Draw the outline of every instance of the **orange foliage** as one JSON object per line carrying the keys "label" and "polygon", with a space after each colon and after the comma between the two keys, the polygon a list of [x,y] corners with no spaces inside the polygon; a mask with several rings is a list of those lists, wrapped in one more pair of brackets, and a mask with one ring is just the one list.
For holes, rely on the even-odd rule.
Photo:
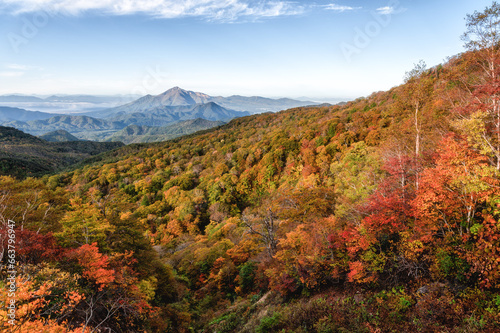
{"label": "orange foliage", "polygon": [[77,259],[80,265],[84,268],[82,275],[90,281],[92,281],[98,285],[98,290],[101,290],[107,286],[115,280],[115,271],[107,268],[109,264],[108,256],[99,253],[99,248],[97,247],[97,243],[92,243],[91,245],[87,244],[83,245],[74,251],[72,255]]}

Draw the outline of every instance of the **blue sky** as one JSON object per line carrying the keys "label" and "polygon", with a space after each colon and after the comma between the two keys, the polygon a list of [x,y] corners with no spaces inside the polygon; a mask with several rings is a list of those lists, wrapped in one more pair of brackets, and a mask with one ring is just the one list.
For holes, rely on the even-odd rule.
{"label": "blue sky", "polygon": [[336,1],[214,0],[0,0],[0,94],[20,93],[25,94],[158,94],[174,86],[215,95],[258,95],[270,97],[354,98],[390,88],[401,83],[405,72],[421,59],[431,66],[444,62],[446,58],[463,51],[461,36],[465,29],[465,15],[476,10],[482,11],[492,1],[474,0],[461,1],[443,0],[340,0]]}

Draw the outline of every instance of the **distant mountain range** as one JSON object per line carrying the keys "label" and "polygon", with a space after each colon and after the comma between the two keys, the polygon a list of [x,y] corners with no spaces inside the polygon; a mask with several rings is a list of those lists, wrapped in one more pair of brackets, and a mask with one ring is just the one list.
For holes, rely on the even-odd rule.
{"label": "distant mountain range", "polygon": [[[272,111],[277,111],[288,108],[314,104],[314,102],[302,101],[287,99],[272,99],[260,97],[231,96],[227,97],[213,97],[202,93],[185,90],[178,87],[174,87],[157,96],[147,95],[123,105],[91,112],[69,115],[24,110],[19,108],[5,107],[0,107],[0,124],[4,126],[10,126],[31,134],[41,136],[47,133],[62,130],[79,139],[102,141],[123,139],[125,143],[136,142],[149,142],[167,139],[216,126],[235,118],[257,113]],[[37,102],[44,101],[48,103],[98,103],[106,101],[108,97],[101,97],[82,95],[60,96],[51,96],[43,99],[38,97],[28,96],[9,95],[0,97],[0,101]],[[47,137],[62,140],[68,135],[57,135],[52,133]]]}
{"label": "distant mountain range", "polygon": [[157,100],[151,100],[151,103],[145,102],[143,98],[136,101],[119,107],[106,110],[96,113],[91,113],[92,116],[117,122],[123,122],[128,125],[130,124],[152,126],[164,126],[179,121],[201,118],[214,121],[227,121],[234,118],[250,115],[248,112],[241,112],[227,109],[213,102],[202,104],[179,105],[175,106],[168,105],[166,106],[159,105]]}
{"label": "distant mountain range", "polygon": [[[232,111],[238,111],[252,114],[266,112],[274,112],[290,108],[308,105],[318,104],[311,101],[302,101],[285,98],[275,99],[254,96],[254,97],[235,96],[223,97],[219,96],[213,97],[203,93],[185,90],[178,87],[174,87],[157,96],[147,95],[127,104],[98,113],[103,117],[108,117],[114,114],[121,113],[127,113],[144,112],[151,110],[164,109],[165,107],[194,105],[199,104],[215,103],[219,106]],[[233,117],[242,116],[236,113]],[[100,116],[96,113],[95,116]]]}
{"label": "distant mountain range", "polygon": [[117,95],[103,96],[81,95],[55,95],[46,97],[17,95],[4,95],[0,97],[0,105],[5,106],[24,109],[34,111],[39,111],[62,114],[72,114],[85,112],[98,111],[125,104],[140,97],[133,95]]}
{"label": "distant mountain range", "polygon": [[214,102],[223,107],[229,109],[236,111],[246,111],[251,113],[274,112],[295,107],[319,104],[303,98],[300,100],[285,98],[273,99],[256,96],[248,97],[236,95],[227,97],[217,96],[210,96],[206,94],[182,89],[183,88],[175,87],[155,96],[149,95],[138,98],[131,95],[114,95],[104,96],[82,95],[55,95],[47,97],[43,97],[23,95],[6,95],[0,96],[0,105],[33,109],[57,109],[61,113],[67,113],[76,109],[81,108],[87,110],[94,108],[106,109],[103,106],[112,104],[117,105],[122,105],[130,102],[134,103],[136,110],[145,109],[168,106],[176,106],[200,104],[204,104],[210,102]]}
{"label": "distant mountain range", "polygon": [[273,99],[255,96],[249,97],[234,95],[235,96],[223,97],[213,97],[212,101],[224,107],[239,111],[247,111],[253,114],[268,112],[275,112],[292,108],[311,105],[319,104],[311,101],[301,101],[287,98]]}
{"label": "distant mountain range", "polygon": [[106,96],[80,95],[54,95],[47,97],[43,98],[34,96],[24,95],[0,95],[0,103],[68,103],[89,103],[96,104],[116,102],[122,102],[125,100],[129,100],[133,99],[133,96],[112,95]]}
{"label": "distant mountain range", "polygon": [[36,111],[29,111],[22,109],[18,108],[6,107],[0,106],[0,122],[19,121],[26,121],[39,120],[48,119],[52,117],[57,116],[57,114],[48,113]]}
{"label": "distant mountain range", "polygon": [[[170,106],[147,110],[146,108],[143,112],[125,113],[122,109],[117,112],[113,109],[109,110],[106,118],[98,118],[81,115],[76,116],[64,115],[58,115],[43,119],[38,119],[45,113],[16,109],[10,110],[9,117],[5,117],[6,120],[0,122],[4,126],[10,126],[34,135],[41,136],[49,132],[65,130],[79,139],[99,141],[109,141],[115,133],[131,125],[160,128],[164,126],[170,126],[169,130],[152,134],[157,140],[176,137],[172,133],[178,133],[178,136],[195,132],[195,131],[217,126],[235,117],[249,114],[226,109],[210,101],[210,103],[181,106]],[[176,123],[196,119],[207,120],[202,125],[198,122],[184,123],[179,124],[183,131],[172,130]],[[145,142],[155,141],[147,134],[142,134],[138,136]],[[126,138],[125,142],[138,142],[136,138]],[[23,121],[18,119],[35,119]],[[188,128],[190,123],[192,127]]]}

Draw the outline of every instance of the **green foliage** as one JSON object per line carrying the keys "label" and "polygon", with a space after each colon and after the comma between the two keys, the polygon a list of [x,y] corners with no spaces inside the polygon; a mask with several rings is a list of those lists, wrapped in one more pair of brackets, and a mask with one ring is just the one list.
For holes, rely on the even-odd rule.
{"label": "green foliage", "polygon": [[436,253],[436,258],[439,269],[443,277],[448,278],[453,278],[460,282],[466,282],[467,277],[470,270],[470,266],[466,261],[459,257],[454,253],[445,251],[441,249]]}
{"label": "green foliage", "polygon": [[216,330],[215,331],[219,333],[228,333],[233,332],[235,328],[239,325],[241,318],[237,313],[231,313],[224,315],[221,317],[216,319],[209,323],[210,326],[216,326]]}
{"label": "green foliage", "polygon": [[275,312],[273,315],[262,318],[259,324],[255,329],[255,333],[261,333],[272,332],[274,327],[276,327],[279,323],[281,315],[279,312]]}
{"label": "green foliage", "polygon": [[243,264],[239,271],[239,284],[242,290],[245,291],[252,289],[254,285],[255,271],[257,267],[256,267],[255,263],[251,262],[245,262],[247,263]]}

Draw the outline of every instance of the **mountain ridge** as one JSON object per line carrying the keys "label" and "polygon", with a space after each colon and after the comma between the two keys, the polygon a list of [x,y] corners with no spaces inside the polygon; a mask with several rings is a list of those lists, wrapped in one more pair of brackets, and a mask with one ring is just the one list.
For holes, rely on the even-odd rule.
{"label": "mountain ridge", "polygon": [[[211,96],[204,93],[186,90],[176,86],[158,95],[147,95],[129,103],[103,111],[100,114],[112,115],[118,113],[125,113],[142,112],[159,108],[214,103],[224,108],[237,112],[249,112],[244,115],[266,112],[275,112],[290,108],[316,104],[315,102],[294,100],[290,98],[284,98],[274,99],[257,96],[248,97],[240,95],[233,95],[228,97],[216,96]],[[240,114],[235,114],[235,116],[243,116]]]}

